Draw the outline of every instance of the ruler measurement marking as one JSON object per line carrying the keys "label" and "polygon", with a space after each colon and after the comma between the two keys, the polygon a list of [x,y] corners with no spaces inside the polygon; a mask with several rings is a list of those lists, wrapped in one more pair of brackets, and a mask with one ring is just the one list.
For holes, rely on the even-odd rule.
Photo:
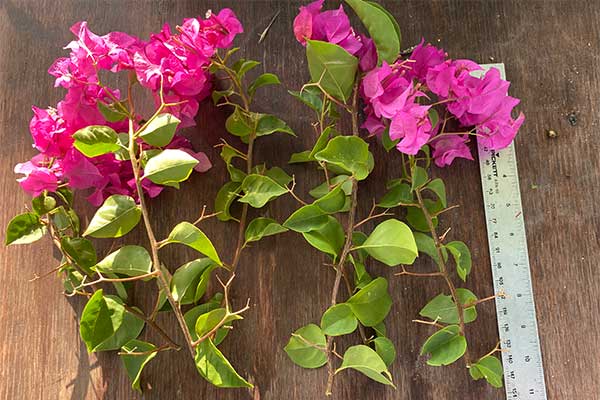
{"label": "ruler measurement marking", "polygon": [[[513,144],[500,151],[491,151],[478,143],[480,168],[494,288],[496,295],[503,292],[508,296],[495,299],[501,348],[507,350],[502,353],[507,398],[519,400],[547,400],[532,285],[531,275],[519,184],[516,155]],[[482,64],[484,71],[476,71],[481,74],[491,67],[497,68],[505,79],[504,64]]]}

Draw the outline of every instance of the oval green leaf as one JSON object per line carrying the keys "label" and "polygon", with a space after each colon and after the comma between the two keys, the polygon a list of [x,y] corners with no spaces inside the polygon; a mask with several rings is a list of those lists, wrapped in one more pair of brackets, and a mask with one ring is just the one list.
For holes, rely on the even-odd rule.
{"label": "oval green leaf", "polygon": [[165,149],[157,155],[149,159],[144,169],[144,177],[157,184],[172,184],[184,181],[189,177],[194,167],[198,164],[198,160],[186,152],[181,150],[173,149]]}
{"label": "oval green leaf", "polygon": [[115,238],[123,236],[132,230],[139,222],[141,215],[141,209],[135,202],[133,198],[123,195],[113,195],[106,199],[102,206],[97,210],[90,223],[83,235],[99,238]]}
{"label": "oval green leaf", "polygon": [[350,306],[344,303],[340,303],[333,306],[326,310],[321,319],[321,328],[324,334],[328,336],[338,336],[352,333],[358,326],[358,321],[354,315]]}
{"label": "oval green leaf", "polygon": [[284,349],[288,356],[293,362],[301,367],[311,369],[321,367],[327,363],[327,356],[325,352],[326,342],[326,337],[318,326],[314,324],[309,324],[295,331]]}
{"label": "oval green leaf", "polygon": [[131,245],[126,245],[111,253],[95,265],[94,269],[102,273],[120,274],[132,277],[149,274],[152,268],[152,260],[147,250],[141,246]]}
{"label": "oval green leaf", "polygon": [[10,222],[7,227],[5,243],[6,245],[17,244],[27,244],[32,243],[42,238],[46,231],[45,226],[41,224],[39,217],[34,213],[26,213],[15,216]]}
{"label": "oval green leaf", "polygon": [[360,372],[375,381],[387,385],[394,386],[390,372],[389,372],[385,363],[382,359],[374,350],[367,346],[363,345],[356,345],[347,349],[344,355],[341,367],[336,370],[336,374],[341,371],[349,368]]}
{"label": "oval green leaf", "polygon": [[261,240],[263,237],[268,236],[274,235],[288,231],[289,230],[278,223],[278,222],[270,218],[260,217],[251,221],[246,229],[245,234],[245,239],[246,243],[257,241]]}
{"label": "oval green leaf", "polygon": [[369,161],[370,155],[368,148],[368,144],[361,138],[353,136],[338,136],[331,139],[325,148],[315,154],[315,158],[320,161],[336,166],[350,173],[358,180],[362,180],[366,178],[372,169]]}
{"label": "oval green leaf", "polygon": [[163,147],[169,144],[172,140],[181,121],[173,115],[167,113],[163,113],[155,117],[139,134],[143,141],[155,147]]}
{"label": "oval green leaf", "polygon": [[172,230],[165,243],[176,243],[183,244],[205,255],[219,265],[223,265],[214,246],[210,240],[201,230],[191,223],[185,221],[180,223]]}
{"label": "oval green leaf", "polygon": [[363,249],[368,252],[370,256],[389,266],[395,266],[401,264],[412,264],[417,256],[418,252],[415,240],[412,232],[408,226],[402,222],[395,219],[389,219],[379,224],[373,231],[362,245],[355,247],[355,249]]}
{"label": "oval green leaf", "polygon": [[97,125],[91,125],[76,131],[73,135],[74,141],[73,146],[87,157],[94,157],[109,153],[114,152],[120,149],[119,141],[117,133],[111,128],[107,126]]}
{"label": "oval green leaf", "polygon": [[313,204],[309,204],[298,209],[284,222],[283,226],[297,232],[307,232],[320,229],[328,223],[329,219],[327,214],[317,206]]}
{"label": "oval green leaf", "polygon": [[122,323],[125,310],[122,304],[116,301],[108,300],[103,294],[103,290],[98,290],[90,298],[83,310],[80,321],[80,334],[89,352],[93,352],[96,347],[114,334]]}
{"label": "oval green leaf", "polygon": [[132,383],[131,385],[133,389],[141,393],[140,379],[143,368],[157,355],[156,348],[153,344],[135,339],[133,339],[121,348],[123,353],[144,353],[142,354],[122,354],[121,357],[122,360],[128,375]]}
{"label": "oval green leaf", "polygon": [[340,46],[331,43],[313,40],[307,40],[306,53],[311,78],[313,82],[319,83],[320,87],[333,97],[345,102],[350,97],[354,83],[356,73],[358,64],[358,59],[353,56]]}
{"label": "oval green leaf", "polygon": [[246,176],[242,183],[242,188],[244,195],[238,201],[243,203],[247,203],[254,208],[261,208],[268,202],[288,192],[288,189],[282,186],[271,178],[264,175],[253,174]]}
{"label": "oval green leaf", "polygon": [[195,359],[197,369],[201,376],[214,385],[221,388],[232,388],[241,387],[252,388],[253,386],[238,374],[229,362],[214,344],[211,339],[207,339],[199,344],[197,348],[197,353]]}
{"label": "oval green leaf", "polygon": [[392,300],[388,292],[388,283],[385,278],[379,277],[370,282],[356,293],[346,302],[351,308],[355,315],[363,325],[371,327],[376,325],[385,319],[391,308]]}
{"label": "oval green leaf", "polygon": [[450,325],[441,329],[437,332],[430,336],[424,344],[421,350],[421,355],[430,354],[430,357],[427,361],[427,365],[436,366],[448,365],[454,362],[463,356],[467,347],[467,343],[465,337],[459,334],[460,330],[459,325]]}

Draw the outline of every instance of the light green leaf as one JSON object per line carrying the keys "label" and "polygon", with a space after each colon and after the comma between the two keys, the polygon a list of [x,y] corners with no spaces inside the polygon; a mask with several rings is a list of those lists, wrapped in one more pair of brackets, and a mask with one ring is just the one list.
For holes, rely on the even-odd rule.
{"label": "light green leaf", "polygon": [[[346,175],[339,175],[330,179],[330,184],[334,186],[341,184],[343,190],[346,196],[350,195],[352,190],[352,180]],[[324,196],[331,191],[327,182],[323,182],[323,183],[314,188],[309,192],[310,196],[316,199],[320,198]]]}
{"label": "light green leaf", "polygon": [[237,201],[244,203],[247,203],[255,208],[261,208],[268,202],[288,192],[288,189],[282,186],[268,176],[255,174],[251,174],[246,177],[242,183],[242,189],[244,192],[244,196]]}
{"label": "light green leaf", "polygon": [[400,50],[400,40],[397,28],[397,24],[394,24],[394,20],[390,13],[382,9],[382,6],[377,6],[369,2],[358,0],[344,0],[351,6],[367,29],[376,46],[380,61],[385,61],[391,64],[398,58]]}
{"label": "light green leaf", "polygon": [[465,281],[471,270],[472,266],[472,260],[470,251],[465,243],[458,241],[454,241],[445,245],[445,248],[447,248],[453,256],[456,264],[457,273],[462,280]]}
{"label": "light green leaf", "polygon": [[72,136],[74,140],[73,146],[87,157],[94,157],[119,150],[119,141],[117,133],[111,128],[107,126],[97,125],[91,125],[76,131]]}
{"label": "light green leaf", "polygon": [[76,263],[87,272],[91,272],[90,268],[94,266],[97,262],[97,256],[96,251],[91,242],[85,238],[64,236],[60,241],[62,250]]}
{"label": "light green leaf", "polygon": [[358,59],[353,56],[340,46],[331,43],[313,40],[307,40],[306,52],[311,78],[313,82],[318,82],[321,88],[330,95],[344,102],[349,98],[353,87],[358,64]]}
{"label": "light green leaf", "polygon": [[[207,258],[202,258],[191,261],[183,265],[176,270],[172,277],[170,286],[173,297],[177,302],[183,305],[193,303],[203,295],[206,289],[206,284],[211,272],[217,267],[213,261]],[[205,283],[199,288],[201,282]],[[200,288],[200,293],[197,292]]]}
{"label": "light green leaf", "polygon": [[331,126],[327,126],[321,133],[315,144],[310,152],[309,157],[313,160],[316,153],[317,153],[325,148],[328,142],[331,137],[339,136],[341,134]]}
{"label": "light green leaf", "polygon": [[349,257],[354,268],[354,280],[356,289],[361,289],[365,286],[372,281],[372,278],[367,271],[364,263],[359,260],[355,259],[351,254]]}
{"label": "light green leaf", "polygon": [[286,133],[293,136],[296,136],[292,129],[281,119],[273,115],[264,114],[260,114],[257,125],[256,130],[256,136],[264,136],[269,135],[273,133],[278,132]]}
{"label": "light green leaf", "polygon": [[310,156],[311,151],[309,150],[308,150],[292,154],[288,162],[290,164],[304,163],[312,161],[314,161]]}
{"label": "light green leaf", "polygon": [[503,374],[503,369],[502,364],[499,359],[493,356],[485,356],[477,362],[471,365],[469,371],[471,376],[474,380],[478,380],[484,377],[488,383],[495,388],[499,388],[503,386],[502,378]]}
{"label": "light green leaf", "polygon": [[383,197],[377,206],[384,208],[391,208],[396,207],[401,205],[414,204],[414,199],[413,194],[409,185],[405,183],[400,183],[392,186],[389,190]]}
{"label": "light green leaf", "polygon": [[395,266],[401,264],[412,264],[418,254],[416,243],[412,232],[408,226],[402,222],[395,219],[390,219],[381,223],[376,227],[363,244],[353,249],[363,249],[369,253],[369,255],[389,266]]}
{"label": "light green leaf", "polygon": [[328,193],[314,202],[312,203],[328,214],[332,214],[340,211],[344,206],[346,200],[346,196],[342,188],[342,184],[336,186]]}
{"label": "light green leaf", "polygon": [[[414,237],[417,245],[418,251],[427,255],[430,257],[439,265],[441,264],[434,240],[428,235],[421,232],[413,232]],[[447,258],[447,254],[444,249],[442,249],[444,258]]]}
{"label": "light green leaf", "polygon": [[291,182],[292,182],[293,178],[287,174],[284,170],[278,167],[274,167],[264,172],[264,175],[270,178],[280,185],[285,187],[286,186]]}
{"label": "light green leaf", "polygon": [[39,217],[34,213],[25,213],[16,216],[8,223],[6,234],[5,245],[16,244],[27,244],[32,243],[42,238],[46,231],[45,226],[41,224]]}
{"label": "light green leaf", "polygon": [[378,277],[361,289],[346,302],[351,308],[354,314],[364,326],[372,327],[376,325],[385,319],[391,308],[392,300],[388,292],[388,281],[384,278]]}
{"label": "light green leaf", "polygon": [[[187,311],[184,315],[184,319],[187,326],[193,341],[198,340],[198,337],[195,330],[196,321],[200,315],[205,314],[220,307],[223,295],[220,293],[216,293],[214,297],[207,302],[194,307]],[[224,337],[224,335],[219,335],[220,331],[228,332],[228,329],[223,328],[218,330],[213,342],[217,345],[221,342],[218,339],[219,336]]]}
{"label": "light green leaf", "polygon": [[[129,342],[129,341],[138,337],[143,329],[145,324],[143,320],[126,310],[125,311],[123,317],[123,321],[114,334],[94,348],[94,351],[106,351],[117,350]],[[105,296],[107,303],[115,302],[122,305],[122,301],[119,297],[113,296]],[[136,311],[140,311],[137,308]]]}
{"label": "light green leaf", "polygon": [[237,72],[239,78],[241,79],[246,73],[254,68],[259,65],[260,65],[260,62],[253,60],[249,60],[242,58],[241,57],[233,66],[233,70]]}
{"label": "light green leaf", "polygon": [[198,160],[191,155],[184,151],[175,149],[166,149],[157,155],[151,158],[147,163],[144,170],[144,177],[157,184],[171,184],[185,181],[190,175],[194,167],[198,164]]}
{"label": "light green leaf", "polygon": [[319,368],[327,363],[327,356],[325,352],[326,344],[326,337],[318,326],[314,324],[309,324],[296,330],[285,347],[284,350],[293,362],[303,368]]}
{"label": "light green leaf", "polygon": [[235,219],[230,213],[230,209],[231,205],[236,198],[238,193],[242,190],[241,183],[237,182],[227,182],[221,188],[217,194],[215,201],[215,210],[218,214],[217,213],[217,218],[222,221],[226,221],[230,220]]}
{"label": "light green leaf", "polygon": [[326,310],[321,319],[321,328],[324,334],[328,336],[339,336],[351,333],[358,327],[358,321],[354,315],[350,306],[344,303],[340,303],[333,306]]}
{"label": "light green leaf", "polygon": [[101,101],[97,101],[97,105],[100,112],[106,121],[111,122],[118,122],[123,120],[127,117],[125,101],[117,102],[110,104],[106,104]]}
{"label": "light green leaf", "polygon": [[[457,324],[459,321],[457,308],[451,296],[442,294],[440,294],[431,300],[419,313],[420,315],[442,323]],[[460,288],[456,290],[458,298],[462,305],[467,305],[477,301],[477,297],[468,289]],[[476,318],[477,314],[475,306],[471,306],[463,310],[463,314],[464,322],[467,323],[473,322]]]}
{"label": "light green leaf", "polygon": [[377,353],[385,363],[389,367],[394,361],[396,357],[396,350],[394,345],[391,340],[383,336],[379,336],[372,340],[375,345],[375,349]]}
{"label": "light green leaf", "polygon": [[390,372],[389,372],[385,363],[382,359],[374,350],[367,346],[363,345],[356,345],[347,349],[344,355],[341,367],[336,370],[336,374],[343,370],[350,368],[358,371],[375,381],[387,385],[394,386]]}
{"label": "light green leaf", "polygon": [[89,352],[93,352],[96,347],[114,334],[117,330],[123,321],[124,307],[116,301],[112,301],[103,295],[103,290],[98,290],[90,298],[83,310],[80,322],[80,334]]}
{"label": "light green leaf", "polygon": [[301,232],[306,241],[314,247],[321,251],[331,255],[335,260],[340,254],[345,241],[345,233],[343,227],[335,217],[331,216],[327,216],[327,221],[324,225],[306,232]]}
{"label": "light green leaf", "polygon": [[244,319],[239,315],[235,315],[230,313],[224,308],[217,308],[199,316],[196,321],[195,326],[195,331],[198,338],[202,338],[219,324],[223,325],[235,320]]}
{"label": "light green leaf", "polygon": [[112,195],[106,199],[101,207],[97,210],[90,223],[83,235],[99,238],[115,238],[123,236],[132,230],[139,222],[141,215],[141,209],[131,197],[123,195]]}
{"label": "light green leaf", "polygon": [[108,255],[105,258],[95,265],[94,269],[102,273],[106,272],[116,274],[121,274],[133,277],[148,274],[151,272],[152,266],[152,260],[146,249],[140,246],[132,245],[126,245]]}
{"label": "light green leaf", "polygon": [[441,329],[437,332],[430,336],[424,344],[421,350],[421,355],[430,354],[430,358],[426,361],[428,365],[435,366],[449,365],[462,357],[466,350],[467,346],[466,338],[459,334],[460,330],[458,325],[450,325]]}
{"label": "light green leaf", "polygon": [[122,360],[128,375],[132,383],[132,388],[140,392],[141,394],[140,379],[143,368],[157,355],[156,348],[153,344],[139,340],[133,339],[121,348],[123,353],[145,353],[142,355],[128,355],[122,354],[121,357]]}
{"label": "light green leaf", "polygon": [[210,240],[201,230],[191,223],[184,221],[175,226],[167,238],[166,243],[176,243],[183,244],[205,255],[215,262],[219,265],[223,265],[215,248]]}
{"label": "light green leaf", "polygon": [[259,76],[249,85],[248,90],[248,95],[253,96],[258,88],[269,85],[273,85],[281,83],[279,79],[275,74],[269,73],[264,73]]}
{"label": "light green leaf", "polygon": [[155,147],[163,147],[169,144],[172,140],[181,121],[173,115],[167,113],[163,113],[154,118],[139,134],[143,141]]}
{"label": "light green leaf", "polygon": [[254,133],[255,129],[256,122],[254,121],[247,115],[237,107],[236,107],[231,115],[226,119],[225,126],[228,132],[236,136],[243,137],[247,136]]}
{"label": "light green leaf", "polygon": [[288,231],[288,229],[284,227],[274,220],[269,218],[260,217],[253,220],[249,223],[245,233],[245,239],[246,243],[257,241],[261,240],[263,237],[268,236],[274,235]]}
{"label": "light green leaf", "polygon": [[437,195],[440,201],[443,208],[447,208],[447,202],[445,185],[443,181],[439,178],[436,178],[428,183],[425,187],[425,189],[431,190],[433,192]]}
{"label": "light green leaf", "polygon": [[238,374],[229,362],[214,344],[210,338],[200,343],[197,348],[197,352],[195,360],[197,369],[202,377],[215,386],[222,388],[228,388],[243,387],[252,388],[253,386]]}
{"label": "light green leaf", "polygon": [[317,206],[312,204],[310,204],[297,209],[283,224],[283,226],[297,232],[307,232],[321,228],[328,223],[329,219],[326,213]]}
{"label": "light green leaf", "polygon": [[352,136],[337,136],[330,140],[324,149],[315,154],[316,159],[341,168],[350,173],[358,180],[362,180],[366,178],[371,171],[371,167],[369,161],[369,157],[370,153],[368,149],[368,145],[365,141],[358,137]]}

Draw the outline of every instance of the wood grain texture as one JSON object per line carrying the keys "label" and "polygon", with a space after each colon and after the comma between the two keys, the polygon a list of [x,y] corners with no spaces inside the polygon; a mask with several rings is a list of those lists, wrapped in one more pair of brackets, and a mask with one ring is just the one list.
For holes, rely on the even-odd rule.
{"label": "wood grain texture", "polygon": [[[598,341],[600,306],[600,275],[598,271],[600,214],[596,205],[600,186],[599,142],[596,138],[600,112],[600,3],[596,1],[388,1],[382,1],[401,23],[405,47],[419,41],[421,36],[446,48],[453,57],[505,63],[513,95],[522,99],[521,109],[528,116],[516,144],[535,295],[550,399],[592,399],[600,397],[600,347]],[[0,2],[0,178],[3,190],[0,224],[3,228],[28,200],[15,183],[12,166],[34,155],[27,130],[32,103],[42,107],[55,104],[63,94],[45,71],[71,37],[67,27],[84,18],[97,34],[117,29],[144,37],[167,22],[175,25],[185,17],[203,15],[208,8],[233,7],[247,29],[238,44],[246,56],[263,61],[263,69],[277,73],[286,85],[261,92],[257,107],[285,118],[300,136],[296,139],[275,135],[257,142],[257,159],[283,166],[292,152],[303,150],[313,142],[308,111],[286,94],[286,88],[297,89],[308,77],[302,49],[295,41],[290,27],[299,4],[295,1],[159,1],[125,0],[96,1],[4,0]],[[88,355],[79,338],[77,319],[84,305],[80,299],[66,300],[61,294],[61,282],[51,278],[29,283],[28,279],[57,265],[48,239],[29,247],[13,247],[0,249],[0,399],[137,399],[115,354]],[[223,345],[223,350],[242,375],[249,376],[258,385],[254,399],[322,399],[327,372],[302,370],[290,363],[282,349],[292,331],[305,323],[317,321],[327,305],[334,274],[323,265],[325,258],[296,235],[290,233],[261,241],[244,254],[232,295],[234,304],[242,305],[249,296],[253,307]],[[388,277],[395,302],[388,324],[389,335],[397,346],[399,357],[391,369],[399,390],[385,388],[352,371],[337,377],[334,399],[503,399],[504,392],[470,380],[462,364],[441,368],[427,367],[417,352],[431,330],[409,323],[426,301],[443,289],[440,282],[392,277],[393,270],[378,265],[371,268]],[[464,239],[473,250],[474,266],[468,286],[481,296],[493,293],[478,168],[476,162],[458,161],[449,169],[435,171],[447,181],[450,202],[463,205],[440,222],[443,228],[453,225],[448,239]],[[224,133],[224,112],[203,104],[197,127],[186,131],[197,150],[205,150],[216,166],[204,175],[196,174],[180,191],[168,190],[151,204],[151,214],[161,238],[177,220],[194,218],[202,205],[211,203],[226,174],[214,146]],[[170,352],[156,357],[144,372],[145,399],[250,399],[252,394],[244,390],[217,390],[200,379],[187,354]],[[359,217],[365,217],[373,196],[382,195],[384,182],[398,174],[399,158],[374,146],[377,167],[360,191]],[[484,354],[498,340],[494,309],[492,302],[481,307],[478,321],[469,328],[468,338],[475,354]],[[210,221],[203,226],[222,254],[231,254],[237,225]],[[319,182],[318,172],[297,166],[285,168],[297,175],[302,195]],[[274,202],[262,213],[282,220],[296,207],[289,199]],[[164,259],[172,270],[192,254],[179,248],[166,250]],[[257,45],[257,37],[277,10],[282,11],[263,44]],[[140,287],[134,294],[135,303],[148,310],[153,299]],[[174,317],[162,315],[159,322],[178,335]],[[126,238],[127,243],[144,242],[139,229]],[[92,209],[79,199],[79,208],[90,217]],[[560,136],[550,140],[544,130],[555,129]],[[106,241],[98,243],[104,253],[109,245]],[[148,340],[158,339],[150,332],[143,333]]]}

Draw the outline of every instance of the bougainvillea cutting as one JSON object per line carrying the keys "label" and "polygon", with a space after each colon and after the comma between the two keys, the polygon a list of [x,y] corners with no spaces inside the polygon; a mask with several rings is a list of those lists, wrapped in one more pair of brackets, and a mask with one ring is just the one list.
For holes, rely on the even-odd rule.
{"label": "bougainvillea cutting", "polygon": [[[323,0],[319,0],[302,7],[293,24],[294,37],[305,47],[311,81],[292,94],[315,111],[317,139],[313,149],[292,155],[291,163],[315,163],[323,171],[325,181],[311,191],[312,203],[301,201],[301,207],[285,221],[284,226],[303,235],[308,243],[330,256],[335,274],[330,307],[323,313],[320,323],[303,326],[293,333],[285,349],[291,360],[305,369],[327,366],[328,376],[325,394],[332,395],[335,376],[347,369],[353,369],[382,384],[395,386],[388,368],[396,357],[395,347],[386,334],[385,320],[393,306],[386,278],[372,276],[367,265],[374,262],[401,269],[396,275],[443,279],[448,288],[424,306],[415,320],[436,330],[423,344],[420,354],[428,356],[427,363],[433,366],[449,365],[462,358],[474,380],[485,378],[492,386],[502,386],[502,365],[495,355],[499,346],[482,356],[471,355],[467,345],[466,328],[477,316],[476,306],[495,297],[479,298],[468,289],[455,286],[454,276],[465,282],[472,268],[471,254],[465,242],[450,239],[450,228],[440,233],[441,215],[454,208],[448,205],[444,182],[439,178],[431,179],[428,171],[433,161],[439,167],[450,166],[456,158],[473,159],[470,144],[475,137],[488,148],[498,150],[510,145],[524,120],[523,113],[513,118],[513,109],[520,101],[508,95],[509,83],[501,78],[498,70],[492,68],[481,77],[473,76],[481,67],[473,61],[449,58],[443,50],[422,41],[409,52],[402,52],[399,26],[392,15],[378,4],[361,0],[345,0],[362,22],[370,37],[357,33],[341,5],[337,9],[323,11]],[[357,219],[357,194],[361,182],[368,177],[376,162],[367,142],[361,138],[360,128],[364,129],[367,137],[376,137],[387,151],[394,150],[403,163],[399,175],[388,182],[386,193],[363,219]],[[409,267],[422,254],[433,259],[437,269],[423,272]],[[336,338],[356,332],[359,337],[359,343],[341,350]],[[351,118],[352,131],[345,136],[338,128],[345,114]],[[346,300],[339,301],[341,285],[346,288]],[[375,219],[381,220],[372,230],[366,227]],[[353,274],[346,270],[346,265],[353,265]]]}

